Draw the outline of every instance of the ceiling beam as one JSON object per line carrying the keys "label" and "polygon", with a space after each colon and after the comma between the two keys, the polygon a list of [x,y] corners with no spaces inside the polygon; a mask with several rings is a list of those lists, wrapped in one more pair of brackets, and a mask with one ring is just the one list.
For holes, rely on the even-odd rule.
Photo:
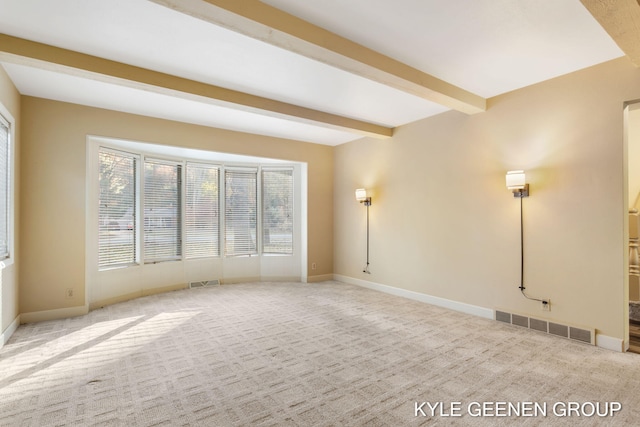
{"label": "ceiling beam", "polygon": [[150,0],[167,7],[299,54],[417,96],[458,111],[468,114],[475,114],[486,110],[486,99],[354,42],[257,0]]}
{"label": "ceiling beam", "polygon": [[640,6],[638,0],[581,0],[581,2],[598,22],[612,38],[620,48],[636,67],[640,67]]}
{"label": "ceiling beam", "polygon": [[379,125],[278,101],[167,74],[93,56],[3,34],[0,34],[0,60],[49,70],[109,83],[121,85],[162,94],[179,97],[241,110],[335,129],[380,138],[386,138],[393,135],[393,128]]}

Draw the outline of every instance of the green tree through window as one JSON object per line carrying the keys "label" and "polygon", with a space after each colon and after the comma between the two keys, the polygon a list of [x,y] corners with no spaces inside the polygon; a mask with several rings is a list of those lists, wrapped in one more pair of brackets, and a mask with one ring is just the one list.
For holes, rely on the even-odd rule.
{"label": "green tree through window", "polygon": [[99,153],[99,247],[98,262],[100,267],[132,264],[137,261],[136,244],[137,240],[136,211],[135,207],[137,186],[137,168],[138,160],[135,155],[108,150],[102,148]]}

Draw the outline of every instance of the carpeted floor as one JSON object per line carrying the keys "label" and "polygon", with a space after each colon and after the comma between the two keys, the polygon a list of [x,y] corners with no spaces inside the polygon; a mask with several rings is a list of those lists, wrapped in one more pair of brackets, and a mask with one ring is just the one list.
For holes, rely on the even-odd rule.
{"label": "carpeted floor", "polygon": [[[342,283],[328,282],[319,284],[277,283],[240,284],[172,292],[109,306],[77,318],[22,325],[0,352],[0,426],[161,426],[340,426],[497,425],[640,425],[640,355],[618,353]],[[606,402],[619,402],[622,408],[610,416],[616,405],[606,406]],[[598,406],[602,415],[587,416]]]}

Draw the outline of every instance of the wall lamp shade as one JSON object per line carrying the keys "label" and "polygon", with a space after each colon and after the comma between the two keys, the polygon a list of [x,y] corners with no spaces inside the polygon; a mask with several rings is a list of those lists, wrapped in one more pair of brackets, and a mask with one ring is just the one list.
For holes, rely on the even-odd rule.
{"label": "wall lamp shade", "polygon": [[356,199],[357,201],[361,203],[365,203],[365,205],[370,206],[371,204],[371,197],[367,196],[367,192],[366,189],[356,189],[355,193]]}
{"label": "wall lamp shade", "polygon": [[506,175],[506,184],[507,188],[513,192],[515,197],[528,197],[529,190],[524,171],[520,170],[514,171],[508,171]]}
{"label": "wall lamp shade", "polygon": [[507,172],[506,177],[506,182],[507,188],[511,190],[516,189],[523,189],[526,183],[526,179],[524,171],[521,170],[517,171],[511,171]]}

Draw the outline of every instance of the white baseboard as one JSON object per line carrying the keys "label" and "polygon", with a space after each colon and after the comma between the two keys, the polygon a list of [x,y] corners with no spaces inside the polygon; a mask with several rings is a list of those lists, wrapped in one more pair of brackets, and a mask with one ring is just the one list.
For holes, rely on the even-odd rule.
{"label": "white baseboard", "polygon": [[302,280],[301,276],[261,276],[260,281],[261,282],[292,282],[296,283],[298,282],[302,282]]}
{"label": "white baseboard", "polygon": [[618,352],[624,352],[627,350],[624,340],[617,338],[604,335],[600,334],[596,334],[596,346],[606,349]]}
{"label": "white baseboard", "polygon": [[406,298],[430,304],[489,319],[494,319],[494,311],[487,308],[459,302],[403,289],[377,283],[340,275],[334,275],[334,280],[356,285],[371,289]]}
{"label": "white baseboard", "polygon": [[[390,294],[407,298],[450,309],[489,319],[494,319],[494,310],[479,306],[472,305],[442,298],[381,284],[341,275],[334,275],[334,280],[356,285]],[[600,334],[596,334],[596,340],[595,345],[602,348],[618,352],[626,352],[624,340]]]}
{"label": "white baseboard", "polygon": [[247,276],[245,277],[224,277],[220,279],[220,283],[223,285],[227,284],[250,283],[260,282],[262,277],[258,276]]}
{"label": "white baseboard", "polygon": [[66,308],[34,312],[24,313],[20,314],[20,324],[38,322],[50,320],[54,320],[84,315],[88,313],[88,305],[78,306]]}
{"label": "white baseboard", "polygon": [[331,274],[325,274],[321,275],[307,276],[307,283],[314,283],[334,280],[335,275]]}
{"label": "white baseboard", "polygon": [[0,335],[0,348],[1,348],[6,344],[18,327],[20,325],[21,315],[18,315],[14,320]]}

